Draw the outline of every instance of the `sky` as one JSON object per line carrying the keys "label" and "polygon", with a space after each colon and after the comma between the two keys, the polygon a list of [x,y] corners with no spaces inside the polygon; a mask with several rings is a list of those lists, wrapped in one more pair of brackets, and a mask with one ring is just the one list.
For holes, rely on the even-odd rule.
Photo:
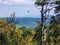
{"label": "sky", "polygon": [[[14,12],[15,12],[15,16],[18,17],[40,17],[40,12],[38,8],[37,9],[36,5],[34,5],[36,1],[37,0],[0,0],[0,17],[10,17],[10,15]],[[28,13],[28,11],[29,11],[29,12]],[[53,12],[53,11],[52,10],[52,12]],[[51,12],[51,14],[52,14],[52,13]]]}

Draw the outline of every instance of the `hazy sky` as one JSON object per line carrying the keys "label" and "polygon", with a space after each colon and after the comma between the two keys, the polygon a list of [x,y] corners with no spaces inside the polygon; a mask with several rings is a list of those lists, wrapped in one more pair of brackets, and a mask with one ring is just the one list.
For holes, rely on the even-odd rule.
{"label": "hazy sky", "polygon": [[[40,17],[40,15],[39,11],[35,5],[34,6],[34,2],[37,0],[0,0],[0,17],[9,17],[14,11],[16,13],[16,17]],[[29,9],[29,14],[28,12]],[[52,12],[53,12],[53,11],[52,10]],[[51,14],[52,14],[52,13],[51,12]]]}

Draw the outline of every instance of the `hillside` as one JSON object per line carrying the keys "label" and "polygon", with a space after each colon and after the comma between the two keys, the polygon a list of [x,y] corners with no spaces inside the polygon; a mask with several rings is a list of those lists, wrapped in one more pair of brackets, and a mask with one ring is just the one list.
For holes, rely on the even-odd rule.
{"label": "hillside", "polygon": [[10,30],[10,26],[8,22],[0,18],[0,31],[1,29],[4,30]]}

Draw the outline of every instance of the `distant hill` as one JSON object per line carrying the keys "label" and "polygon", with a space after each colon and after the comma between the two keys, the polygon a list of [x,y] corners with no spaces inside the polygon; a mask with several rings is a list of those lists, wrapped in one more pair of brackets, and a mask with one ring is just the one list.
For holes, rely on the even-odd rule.
{"label": "distant hill", "polygon": [[5,24],[9,23],[8,22],[0,18],[0,23]]}
{"label": "distant hill", "polygon": [[10,30],[10,26],[8,22],[0,18],[0,31],[1,29],[4,30]]}

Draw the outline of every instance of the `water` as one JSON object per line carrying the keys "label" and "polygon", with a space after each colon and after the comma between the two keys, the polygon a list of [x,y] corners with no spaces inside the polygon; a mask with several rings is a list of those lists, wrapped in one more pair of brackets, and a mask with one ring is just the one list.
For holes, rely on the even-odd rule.
{"label": "water", "polygon": [[[40,19],[42,18],[16,18],[15,23],[16,21],[16,25],[17,27],[24,26],[25,26],[29,28],[34,28],[39,24],[35,22],[38,21],[42,20]],[[50,21],[50,20],[49,18],[46,22],[48,25]],[[7,18],[2,18],[5,20],[7,20]]]}

